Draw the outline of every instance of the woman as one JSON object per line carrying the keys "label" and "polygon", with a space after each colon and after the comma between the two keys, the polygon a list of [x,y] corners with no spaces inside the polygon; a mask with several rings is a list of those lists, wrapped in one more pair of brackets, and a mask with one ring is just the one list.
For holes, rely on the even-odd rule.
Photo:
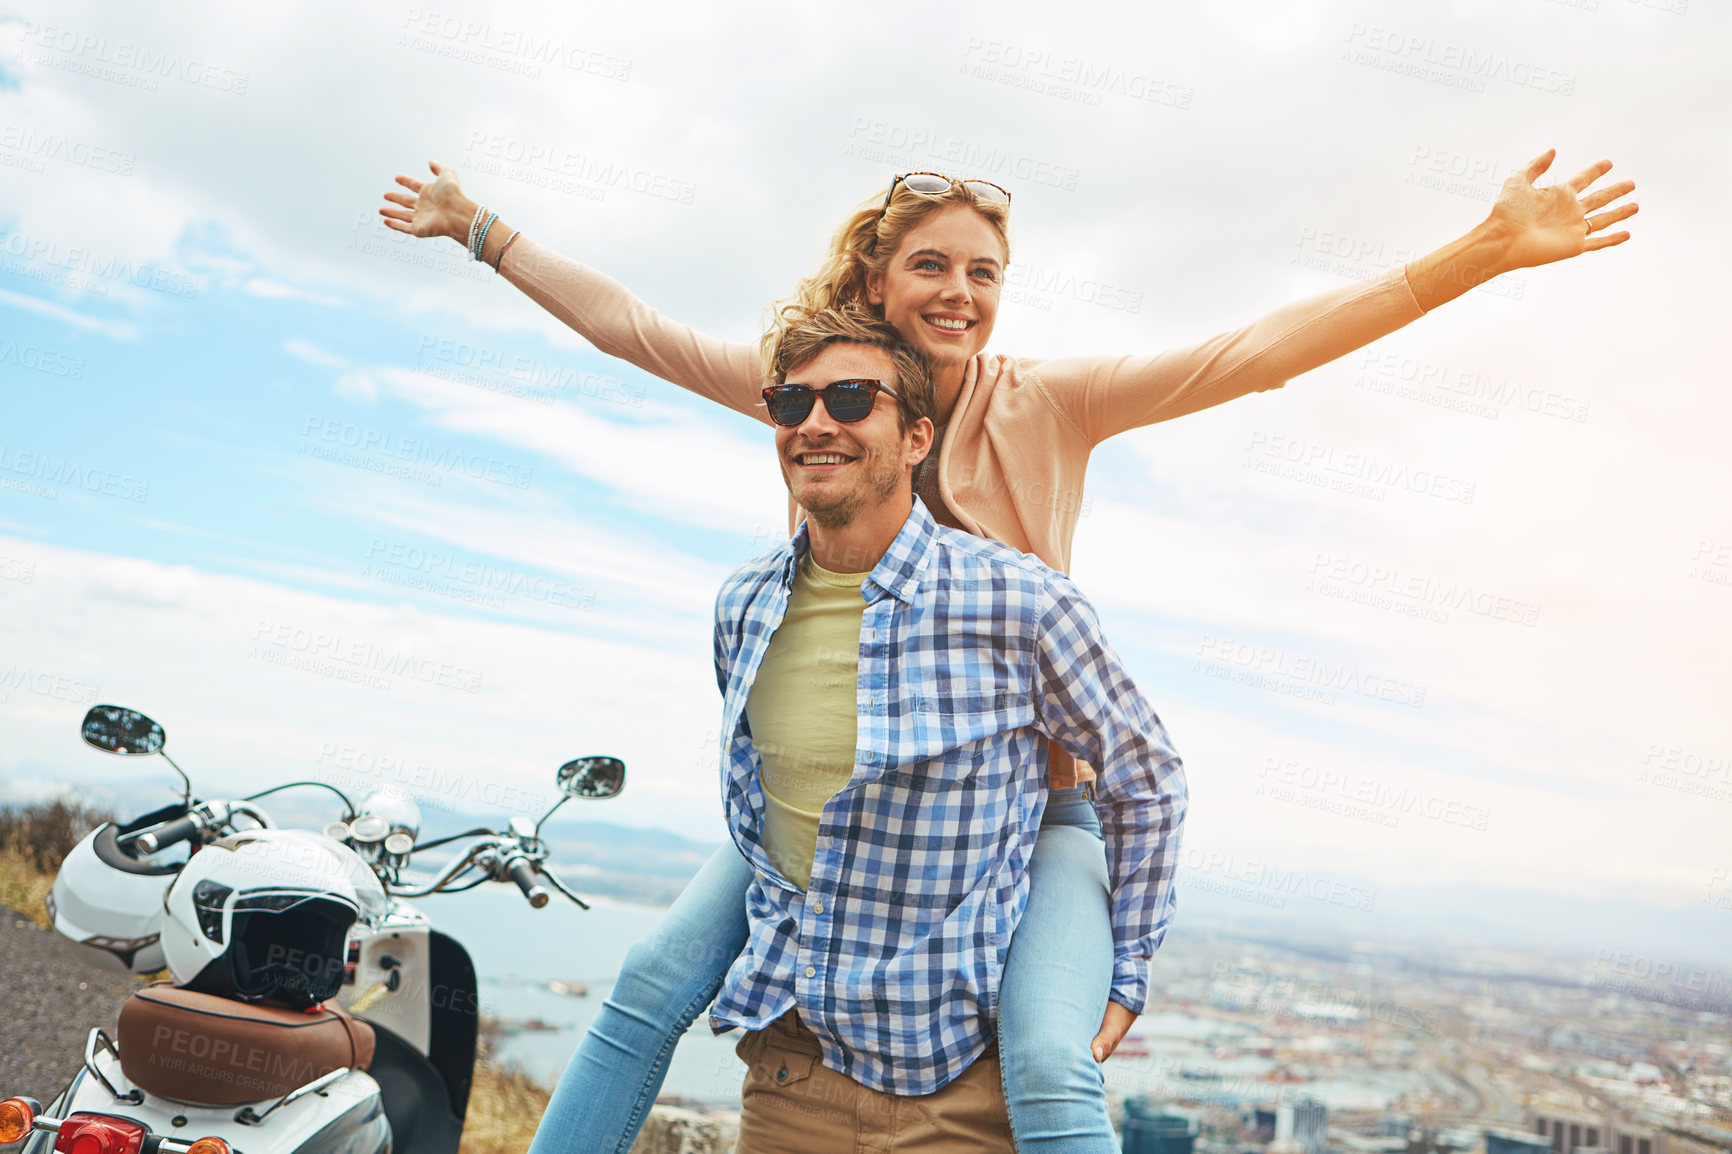
{"label": "woman", "polygon": [[[900,176],[843,224],[819,273],[801,283],[789,305],[819,307],[861,302],[890,322],[934,363],[938,407],[936,447],[916,474],[916,489],[938,520],[1033,553],[1050,566],[1066,571],[1089,451],[1108,436],[1272,387],[1373,341],[1504,271],[1543,264],[1623,242],[1630,234],[1593,235],[1636,212],[1634,203],[1598,212],[1633,189],[1628,180],[1579,196],[1612,167],[1604,160],[1547,189],[1532,186],[1556,154],[1550,150],[1508,180],[1487,219],[1460,239],[1374,282],[1333,289],[1202,344],[1153,356],[1034,361],[986,355],[1008,254],[1008,194],[994,185],[927,174]],[[999,1042],[1011,1118],[1019,1150],[1114,1150],[1099,1068],[1141,1010],[1109,999],[1113,957],[1104,850],[1085,784],[1093,775],[1055,749],[1050,761],[1053,793],[1030,866],[1030,894],[1002,978]],[[698,873],[655,934],[634,946],[611,996],[564,1074],[531,1151],[627,1151],[661,1083],[677,1038],[713,996],[744,940],[743,894],[752,876],[732,846],[724,846]],[[398,232],[456,239],[601,350],[763,422],[759,357],[751,347],[713,340],[657,315],[615,281],[532,242],[463,196],[453,173],[434,163],[431,183],[400,175],[381,213]]]}

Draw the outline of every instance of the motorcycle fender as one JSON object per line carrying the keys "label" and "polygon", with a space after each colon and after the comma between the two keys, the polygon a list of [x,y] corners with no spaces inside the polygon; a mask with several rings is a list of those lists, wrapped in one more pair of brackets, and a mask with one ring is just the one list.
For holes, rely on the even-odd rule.
{"label": "motorcycle fender", "polygon": [[[157,1134],[187,1141],[204,1136],[220,1137],[245,1154],[389,1154],[393,1142],[378,1083],[366,1072],[354,1070],[323,1093],[308,1095],[275,1111],[259,1125],[243,1125],[234,1120],[240,1106],[203,1107],[145,1094],[142,1104],[118,1102],[99,1081],[81,1069],[65,1092],[44,1112],[61,1118],[82,1111],[133,1119]],[[104,1054],[97,1059],[103,1073],[123,1091],[130,1087],[113,1059]],[[23,1150],[29,1154],[46,1154],[53,1149],[53,1135],[39,1134]],[[256,1113],[263,1113],[273,1102],[269,1100],[251,1104]],[[177,1116],[186,1120],[180,1127],[172,1122]]]}

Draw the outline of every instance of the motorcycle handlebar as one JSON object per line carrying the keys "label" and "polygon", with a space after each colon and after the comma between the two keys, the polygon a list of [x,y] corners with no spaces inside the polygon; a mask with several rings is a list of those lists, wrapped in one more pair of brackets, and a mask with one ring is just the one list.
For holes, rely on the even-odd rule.
{"label": "motorcycle handlebar", "polygon": [[198,835],[202,828],[202,823],[194,816],[188,815],[169,822],[155,831],[140,834],[134,840],[139,851],[147,856],[180,842],[189,840]]}
{"label": "motorcycle handlebar", "polygon": [[539,909],[545,906],[551,898],[548,890],[541,884],[541,880],[533,866],[526,859],[518,859],[511,864],[508,871],[510,877],[518,886],[533,908]]}

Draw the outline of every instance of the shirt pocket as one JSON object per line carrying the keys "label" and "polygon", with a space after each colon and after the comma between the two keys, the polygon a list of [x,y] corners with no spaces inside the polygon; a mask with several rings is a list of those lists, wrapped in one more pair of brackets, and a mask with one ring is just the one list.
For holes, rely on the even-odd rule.
{"label": "shirt pocket", "polygon": [[925,756],[936,759],[953,759],[964,755],[997,737],[1033,723],[1034,716],[1032,704],[1021,689],[996,682],[957,683],[936,692],[923,691],[913,695],[913,719],[917,742]]}

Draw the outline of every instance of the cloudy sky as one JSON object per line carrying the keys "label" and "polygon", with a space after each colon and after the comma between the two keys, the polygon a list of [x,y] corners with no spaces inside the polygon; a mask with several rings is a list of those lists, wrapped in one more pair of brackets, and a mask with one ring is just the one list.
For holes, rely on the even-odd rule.
{"label": "cloudy sky", "polygon": [[[527,236],[611,273],[665,313],[732,340],[754,340],[763,307],[809,269],[845,212],[901,171],[934,168],[995,179],[1015,194],[1013,263],[993,349],[1022,356],[1147,351],[1198,341],[1304,295],[1384,273],[1475,225],[1510,170],[1555,145],[1555,179],[1605,156],[1638,185],[1630,244],[1497,280],[1376,344],[1274,391],[1116,438],[1095,453],[1073,569],[1187,759],[1194,801],[1184,856],[1197,892],[1259,908],[1338,915],[1366,934],[1415,894],[1459,914],[1556,906],[1589,923],[1618,913],[1732,942],[1732,472],[1725,446],[1726,211],[1708,203],[1728,178],[1724,9],[1691,0],[1315,3],[879,6],[868,21],[815,6],[546,4],[179,6],[174,13],[61,0],[17,6],[0,30],[0,782],[9,797],[115,781],[118,765],[77,743],[76,720],[94,700],[133,704],[163,721],[180,761],[209,794],[315,772],[344,783],[402,780],[434,805],[536,795],[569,756],[611,751],[630,764],[628,792],[594,816],[719,839],[708,610],[725,572],[776,542],[785,512],[768,431],[597,352],[448,241],[409,241],[376,223],[391,177],[438,159]],[[1394,482],[1331,488],[1364,459],[1397,475],[1447,477],[1439,492]]]}

